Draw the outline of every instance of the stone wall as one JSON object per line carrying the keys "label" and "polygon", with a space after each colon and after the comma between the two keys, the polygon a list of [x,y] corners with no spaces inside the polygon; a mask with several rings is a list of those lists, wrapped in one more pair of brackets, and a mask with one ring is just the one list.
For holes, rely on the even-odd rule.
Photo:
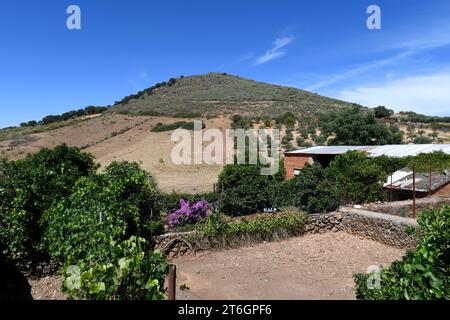
{"label": "stone wall", "polygon": [[343,216],[342,220],[343,230],[348,233],[356,235],[389,245],[401,248],[412,248],[416,246],[417,240],[411,235],[406,232],[407,227],[418,228],[417,220],[387,214],[368,211],[343,207],[338,210]]}
{"label": "stone wall", "polygon": [[[363,209],[365,210],[383,213],[404,217],[412,217],[412,212],[413,200],[407,200],[405,201],[398,201],[382,203],[373,203],[364,205]],[[416,212],[418,212],[432,208],[441,209],[445,204],[450,205],[450,197],[431,197],[429,198],[424,198],[416,199]]]}
{"label": "stone wall", "polygon": [[308,216],[308,220],[304,230],[307,233],[323,233],[331,231],[334,232],[343,231],[344,227],[342,223],[343,218],[341,213],[333,212],[334,213],[320,214],[312,214]]}
{"label": "stone wall", "polygon": [[174,258],[188,255],[195,254],[195,251],[192,245],[188,240],[189,236],[194,234],[196,232],[181,232],[177,233],[167,233],[156,237],[155,242],[155,249],[163,252],[170,258]]}
{"label": "stone wall", "polygon": [[[341,207],[338,212],[323,214],[314,214],[308,215],[308,220],[300,234],[334,232],[342,231],[365,238],[370,239],[391,246],[408,249],[414,247],[417,243],[413,236],[406,232],[407,227],[418,228],[416,220],[397,216],[345,207]],[[170,233],[159,236],[156,241],[156,248],[162,251],[171,258],[195,254],[195,249],[188,239],[195,232],[183,232],[181,233]]]}

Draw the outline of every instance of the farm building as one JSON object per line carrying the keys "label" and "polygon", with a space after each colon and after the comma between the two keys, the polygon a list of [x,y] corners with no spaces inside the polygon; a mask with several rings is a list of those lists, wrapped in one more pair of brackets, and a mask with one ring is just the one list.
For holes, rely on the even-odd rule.
{"label": "farm building", "polygon": [[[431,144],[417,145],[412,144],[408,145],[361,146],[319,146],[285,153],[284,162],[287,178],[290,179],[299,174],[301,169],[308,164],[319,163],[323,166],[327,166],[333,159],[336,155],[343,154],[349,151],[358,151],[365,152],[368,157],[388,156],[389,157],[401,157],[414,156],[423,153],[428,153],[436,151],[442,151],[450,155],[450,144]],[[432,173],[431,188],[429,173],[416,173],[416,194],[418,197],[428,195],[428,193],[439,195],[450,195],[450,169],[444,172]],[[406,168],[393,173],[385,184],[385,188],[394,190],[390,193],[398,200],[411,198],[412,190],[412,171]]]}
{"label": "farm building", "polygon": [[[429,195],[444,196],[450,196],[450,169],[442,172],[432,172],[430,177],[430,173],[426,173],[420,172],[416,173],[415,182],[415,190],[417,198],[422,198]],[[414,182],[412,169],[405,168],[395,172],[389,177],[384,185],[385,188],[390,191],[392,201],[412,199],[413,195],[413,182]]]}

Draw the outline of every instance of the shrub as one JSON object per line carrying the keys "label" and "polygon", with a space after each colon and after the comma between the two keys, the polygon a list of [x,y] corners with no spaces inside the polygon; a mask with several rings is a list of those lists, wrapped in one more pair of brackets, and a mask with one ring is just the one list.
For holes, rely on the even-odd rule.
{"label": "shrub", "polygon": [[180,199],[180,208],[169,215],[166,220],[168,227],[172,230],[177,227],[189,224],[194,224],[199,222],[208,216],[210,210],[210,206],[207,201],[201,200],[191,204],[191,202]]}
{"label": "shrub", "polygon": [[[51,207],[44,215],[48,227],[44,237],[46,246],[53,259],[64,263],[65,284],[62,289],[72,298],[93,299],[157,299],[165,297],[163,286],[167,265],[161,254],[151,252],[152,237],[154,230],[163,228],[159,219],[159,194],[149,174],[140,169],[136,163],[115,162],[106,168],[105,174],[81,178],[74,188],[72,194]],[[76,275],[73,270],[78,270]]]}
{"label": "shrub", "polygon": [[190,202],[195,202],[199,201],[204,200],[213,205],[217,204],[220,195],[216,192],[191,194],[183,193],[178,193],[174,191],[170,193],[162,193],[160,203],[161,201],[161,210],[166,213],[170,213],[178,209],[180,204],[180,198]]}
{"label": "shrub", "polygon": [[416,137],[413,139],[413,143],[416,144],[430,144],[434,141],[432,139],[424,136],[418,136],[420,137]]}
{"label": "shrub", "polygon": [[47,225],[47,221],[42,220],[42,215],[50,206],[71,194],[73,186],[79,178],[92,174],[97,167],[94,163],[92,155],[81,153],[78,149],[60,145],[51,150],[43,149],[34,155],[28,155],[25,159],[11,162],[3,161],[0,183],[0,242],[5,245],[5,252],[8,257],[14,259],[37,259],[41,256],[38,248],[40,247],[43,233]]}
{"label": "shrub", "polygon": [[219,209],[227,214],[236,215],[244,215],[258,212],[262,212],[265,207],[274,207],[279,185],[284,179],[284,169],[280,161],[280,167],[276,175],[261,175],[261,169],[263,166],[259,164],[238,164],[226,165],[220,174],[218,180],[218,185],[222,190],[219,202]]}
{"label": "shrub", "polygon": [[450,206],[446,206],[439,210],[433,210],[420,213],[418,220],[419,226],[418,235],[420,239],[419,243],[416,249],[407,253],[401,261],[396,261],[389,267],[381,270],[380,275],[381,282],[379,288],[370,289],[367,284],[370,279],[371,274],[355,274],[354,277],[356,285],[356,295],[358,299],[365,300],[411,300],[450,299],[450,232]]}
{"label": "shrub", "polygon": [[138,208],[127,201],[119,201],[116,194],[121,192],[120,186],[112,185],[105,176],[99,176],[80,179],[71,195],[50,208],[45,214],[45,218],[48,222],[48,227],[44,237],[49,252],[53,258],[68,265],[75,264],[80,260],[91,259],[103,259],[108,255],[111,248],[111,240],[115,242],[123,241],[132,235],[132,231],[140,229]]}
{"label": "shrub", "polygon": [[363,153],[356,151],[351,151],[344,154],[336,156],[327,169],[334,178],[336,182],[340,184],[342,189],[342,195],[345,202],[358,203],[364,203],[369,202],[382,201],[386,199],[387,195],[382,183],[387,179],[387,172],[371,159],[367,158]]}
{"label": "shrub", "polygon": [[[116,241],[122,241],[133,235],[142,236],[151,240],[154,232],[162,230],[162,224],[159,219],[159,194],[148,173],[144,172],[136,163],[120,162],[114,162],[107,167],[105,175],[98,175],[80,179],[74,188],[72,194],[53,206],[45,213],[44,218],[48,225],[45,237],[45,242],[52,257],[66,263],[74,263],[78,259],[82,259],[92,251],[97,255],[101,255],[102,250],[108,250],[110,238]],[[92,238],[88,244],[84,238]]]}
{"label": "shrub", "polygon": [[306,221],[306,216],[295,209],[288,209],[283,212],[275,214],[260,214],[247,217],[235,218],[228,217],[216,212],[212,213],[202,222],[197,225],[193,242],[201,246],[205,244],[211,247],[217,247],[224,248],[254,242],[275,240],[287,237],[301,234]]}
{"label": "shrub", "polygon": [[309,213],[317,213],[334,211],[338,208],[341,202],[341,191],[340,184],[336,183],[333,178],[319,163],[311,166],[307,166],[300,171],[300,175],[283,183],[280,190],[277,202],[278,206],[293,206],[301,209]]}
{"label": "shrub", "polygon": [[[194,130],[194,122],[190,122],[180,121],[175,123],[167,124],[157,123],[157,125],[150,130],[153,132],[159,132],[170,131],[175,130],[180,128],[183,129],[190,130]],[[201,128],[205,128],[205,124],[203,123]]]}
{"label": "shrub", "polygon": [[160,300],[166,298],[164,287],[165,278],[168,271],[168,265],[162,253],[145,250],[147,247],[144,239],[133,236],[129,239],[111,247],[107,257],[103,260],[97,259],[94,261],[84,260],[79,262],[78,265],[66,266],[64,270],[65,279],[63,289],[70,298],[102,300]]}

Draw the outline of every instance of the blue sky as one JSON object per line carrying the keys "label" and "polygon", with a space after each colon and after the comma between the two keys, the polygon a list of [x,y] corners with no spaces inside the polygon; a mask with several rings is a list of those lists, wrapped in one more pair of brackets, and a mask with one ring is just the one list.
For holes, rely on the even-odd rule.
{"label": "blue sky", "polygon": [[[30,1],[4,0],[0,7],[0,33],[2,45],[0,52],[0,127],[16,125],[22,121],[36,119],[89,105],[107,105],[129,94],[179,75],[201,74],[212,71],[226,72],[261,81],[301,88],[329,96],[370,106],[385,105],[398,110],[410,110],[433,115],[450,115],[450,0],[371,1],[359,0],[289,0],[207,0],[137,1],[86,0]],[[66,8],[72,4],[80,5],[82,29],[69,31],[66,27]],[[367,7],[373,3],[381,7],[382,30],[368,30],[366,26]]]}

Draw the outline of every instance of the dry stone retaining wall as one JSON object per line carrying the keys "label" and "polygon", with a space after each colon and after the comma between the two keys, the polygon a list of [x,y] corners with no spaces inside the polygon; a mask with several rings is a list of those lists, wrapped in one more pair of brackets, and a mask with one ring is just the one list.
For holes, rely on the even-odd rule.
{"label": "dry stone retaining wall", "polygon": [[405,230],[409,228],[418,228],[418,225],[415,219],[406,218],[387,214],[343,207],[338,210],[343,216],[342,225],[343,223],[343,230],[351,234],[358,235],[385,244],[401,248],[412,248],[416,246],[417,240]]}
{"label": "dry stone retaining wall", "polygon": [[[403,201],[398,201],[382,203],[373,203],[364,205],[363,209],[371,211],[378,212],[405,217],[412,217],[412,212],[413,200],[407,200]],[[432,208],[439,209],[446,205],[450,205],[450,197],[432,197],[428,198],[422,198],[416,199],[416,211],[418,212]]]}
{"label": "dry stone retaining wall", "polygon": [[[391,246],[409,249],[415,247],[417,243],[416,239],[405,230],[409,227],[414,228],[418,227],[416,220],[387,214],[368,211],[345,207],[341,207],[338,212],[322,214],[313,214],[308,216],[308,220],[303,230],[303,234],[312,233],[320,233],[344,231],[348,233],[366,238]],[[178,257],[195,253],[193,248],[188,239],[195,232],[184,232],[180,233],[170,233],[159,236],[156,241],[156,248],[164,252],[170,257]]]}

